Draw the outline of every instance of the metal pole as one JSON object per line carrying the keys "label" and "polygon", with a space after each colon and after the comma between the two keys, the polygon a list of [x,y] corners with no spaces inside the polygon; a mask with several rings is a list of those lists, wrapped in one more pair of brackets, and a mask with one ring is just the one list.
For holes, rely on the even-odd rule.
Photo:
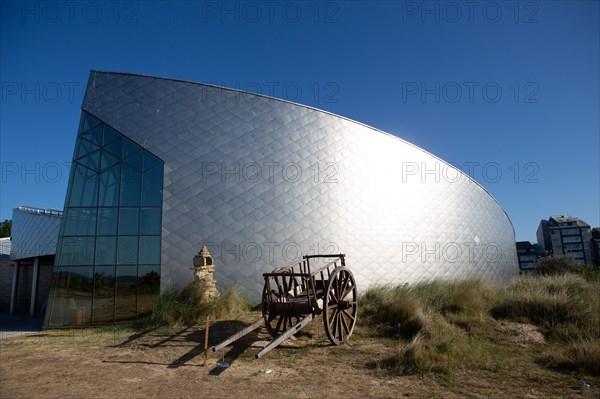
{"label": "metal pole", "polygon": [[13,277],[11,295],[10,310],[10,314],[13,315],[16,313],[16,307],[17,295],[18,283],[20,267],[20,261],[17,260],[14,264],[13,273]]}
{"label": "metal pole", "polygon": [[204,347],[204,362],[203,366],[206,366],[207,362],[208,345],[209,331],[209,321],[210,317],[211,316],[207,315],[206,320],[205,334]]}
{"label": "metal pole", "polygon": [[39,257],[35,257],[34,260],[33,270],[32,283],[31,295],[30,310],[30,318],[35,316],[37,296],[38,287],[39,269]]}

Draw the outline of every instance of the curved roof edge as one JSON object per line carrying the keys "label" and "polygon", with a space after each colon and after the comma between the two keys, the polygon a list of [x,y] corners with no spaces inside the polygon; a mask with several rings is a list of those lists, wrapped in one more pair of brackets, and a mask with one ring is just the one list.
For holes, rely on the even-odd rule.
{"label": "curved roof edge", "polygon": [[262,94],[212,84],[197,82],[181,79],[176,79],[136,73],[120,72],[97,70],[92,69],[90,72],[90,79],[92,73],[102,73],[106,74],[134,76],[148,78],[165,80],[215,88],[264,98],[289,104],[302,107],[310,110],[319,112],[349,121],[401,141],[406,144],[411,146],[431,156],[441,162],[458,170],[463,175],[467,177],[471,182],[475,184],[493,199],[505,215],[513,230],[513,236],[515,233],[514,226],[506,211],[495,197],[484,187],[470,176],[437,156],[422,148],[410,142],[392,134],[382,130],[353,119],[314,107],[299,103]]}

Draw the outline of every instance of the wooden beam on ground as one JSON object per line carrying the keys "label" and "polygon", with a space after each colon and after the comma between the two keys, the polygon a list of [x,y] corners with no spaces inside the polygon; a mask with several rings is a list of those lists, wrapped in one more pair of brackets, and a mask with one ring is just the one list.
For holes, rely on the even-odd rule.
{"label": "wooden beam on ground", "polygon": [[268,345],[255,355],[257,359],[258,358],[262,357],[280,344],[285,340],[296,333],[301,329],[307,324],[312,321],[314,316],[310,313],[296,324],[274,340],[269,343]]}
{"label": "wooden beam on ground", "polygon": [[226,339],[226,340],[211,348],[213,352],[215,352],[223,348],[233,342],[239,339],[260,327],[264,326],[264,318],[262,317],[251,325],[242,330]]}

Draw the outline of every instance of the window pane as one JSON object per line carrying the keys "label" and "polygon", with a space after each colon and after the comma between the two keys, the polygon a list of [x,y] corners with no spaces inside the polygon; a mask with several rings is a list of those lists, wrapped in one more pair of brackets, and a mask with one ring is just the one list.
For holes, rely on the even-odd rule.
{"label": "window pane", "polygon": [[139,208],[120,208],[119,217],[119,235],[138,235],[139,217]]}
{"label": "window pane", "polygon": [[94,279],[94,291],[93,314],[93,323],[95,324],[112,323],[114,319],[114,305],[115,283],[115,266],[101,266],[95,268]]}
{"label": "window pane", "polygon": [[141,236],[139,239],[139,263],[144,264],[160,264],[160,236]]}
{"label": "window pane", "polygon": [[158,297],[160,289],[160,266],[139,266],[138,271],[138,299],[137,303],[138,309],[138,317],[147,315],[154,305]]}
{"label": "window pane", "polygon": [[73,181],[69,206],[74,207],[96,206],[97,202],[98,186],[98,174],[76,163],[76,169]]}
{"label": "window pane", "polygon": [[63,235],[68,236],[90,236],[95,235],[96,225],[96,208],[72,208],[66,210],[66,220],[65,229]]}
{"label": "window pane", "polygon": [[123,164],[123,168],[121,184],[121,206],[140,206],[140,189],[141,177],[140,173],[136,171],[129,166]]}
{"label": "window pane", "polygon": [[117,139],[121,137],[120,133],[117,132],[113,129],[108,126],[104,125],[104,135],[103,144],[105,145],[112,142]]}
{"label": "window pane", "polygon": [[120,265],[131,265],[137,263],[138,255],[138,236],[119,236],[118,239],[118,253],[117,263]]}
{"label": "window pane", "polygon": [[101,170],[103,171],[110,167],[111,167],[115,165],[120,162],[120,159],[110,154],[110,153],[106,151],[102,151],[101,160]]}
{"label": "window pane", "polygon": [[71,265],[76,266],[89,265],[93,265],[95,245],[95,237],[65,237],[61,238],[60,251],[59,265],[63,266],[67,266]]}
{"label": "window pane", "polygon": [[136,319],[137,281],[137,266],[123,266],[118,268],[117,267],[116,286],[116,298],[115,319],[117,322],[132,321]]}
{"label": "window pane", "polygon": [[120,159],[121,159],[122,155],[122,140],[119,136],[119,138],[104,146],[102,150],[107,151],[116,157]]}
{"label": "window pane", "polygon": [[143,170],[144,172],[149,170],[158,165],[162,164],[162,161],[158,158],[146,151],[143,151]]}
{"label": "window pane", "polygon": [[163,166],[161,165],[148,171],[143,174],[142,191],[142,205],[147,206],[161,206],[162,199],[163,177]]}
{"label": "window pane", "polygon": [[93,285],[92,274],[93,267],[58,267],[53,275],[53,295],[49,299],[49,311],[52,313],[49,319],[53,325],[81,325],[90,324],[91,318],[91,305]]}
{"label": "window pane", "polygon": [[85,120],[83,130],[84,132],[100,124],[101,122],[93,116],[90,114],[86,112],[84,112],[85,116]]}
{"label": "window pane", "polygon": [[123,154],[123,158],[126,158],[135,153],[141,151],[141,147],[136,144],[132,141],[126,138],[124,139]]}
{"label": "window pane", "polygon": [[82,134],[81,137],[92,142],[97,145],[100,145],[102,140],[102,125],[100,125]]}
{"label": "window pane", "polygon": [[116,246],[117,238],[114,236],[106,236],[104,237],[97,237],[96,242],[96,248],[95,265],[116,265]]}
{"label": "window pane", "polygon": [[117,206],[119,198],[119,187],[120,167],[119,163],[113,167],[105,171],[101,174],[100,181],[99,206]]}
{"label": "window pane", "polygon": [[98,213],[98,219],[97,235],[116,235],[117,233],[118,208],[99,208]]}
{"label": "window pane", "polygon": [[86,140],[82,139],[80,139],[78,145],[77,154],[77,158],[80,158],[85,156],[95,151],[100,150],[98,146]]}
{"label": "window pane", "polygon": [[78,159],[77,162],[82,165],[86,167],[95,171],[99,171],[100,169],[100,151],[96,151],[92,153]]}
{"label": "window pane", "polygon": [[140,216],[140,235],[161,235],[161,208],[142,208]]}
{"label": "window pane", "polygon": [[130,166],[134,169],[139,172],[141,172],[142,160],[142,158],[141,151],[137,151],[132,155],[124,159],[124,163]]}

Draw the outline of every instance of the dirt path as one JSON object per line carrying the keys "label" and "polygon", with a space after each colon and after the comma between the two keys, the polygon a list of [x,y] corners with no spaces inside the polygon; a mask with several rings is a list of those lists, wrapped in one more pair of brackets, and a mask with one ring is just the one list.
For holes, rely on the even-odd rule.
{"label": "dirt path", "polygon": [[[580,390],[578,376],[561,374],[539,368],[529,369],[523,366],[506,367],[494,372],[483,370],[458,370],[450,376],[390,377],[373,365],[390,349],[390,340],[371,339],[359,331],[349,345],[331,347],[319,327],[314,322],[308,332],[274,350],[263,359],[254,359],[254,355],[268,338],[262,333],[253,335],[221,353],[210,353],[207,367],[203,366],[202,346],[204,331],[198,326],[171,331],[153,331],[139,336],[128,331],[86,330],[51,331],[35,336],[5,340],[0,343],[0,398],[200,398],[222,397],[243,398],[396,398],[400,397],[423,398],[563,398],[598,397],[600,379],[587,379],[592,388],[586,392]],[[240,326],[241,322],[216,322],[211,329],[210,339],[212,345]],[[223,355],[231,367],[222,369],[215,365]]]}

